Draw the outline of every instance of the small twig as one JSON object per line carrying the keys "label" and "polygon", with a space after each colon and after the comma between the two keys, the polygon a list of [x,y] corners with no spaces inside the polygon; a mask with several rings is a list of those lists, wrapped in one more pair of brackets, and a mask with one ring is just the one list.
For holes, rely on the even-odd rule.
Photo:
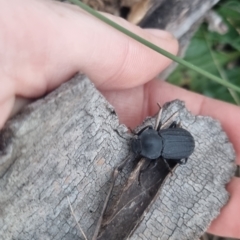
{"label": "small twig", "polygon": [[85,234],[77,220],[75,215],[71,204],[70,201],[69,197],[67,196],[68,201],[70,208],[72,214],[80,230],[80,231],[82,234],[85,240],[89,240],[88,239]]}

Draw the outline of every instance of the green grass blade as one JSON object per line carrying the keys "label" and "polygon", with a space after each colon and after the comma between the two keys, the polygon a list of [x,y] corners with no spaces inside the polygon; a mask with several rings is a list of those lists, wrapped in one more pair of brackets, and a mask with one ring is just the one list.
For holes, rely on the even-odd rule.
{"label": "green grass blade", "polygon": [[130,37],[147,46],[152,49],[176,62],[185,66],[189,68],[218,83],[226,87],[236,91],[240,93],[240,88],[229,82],[225,81],[218,77],[210,73],[205,71],[198,67],[174,55],[161,48],[146,40],[128,30],[124,28],[118,24],[112,21],[98,12],[91,8],[85,4],[78,0],[69,0],[70,2],[75,4],[79,6],[86,11],[92,15],[118,30]]}

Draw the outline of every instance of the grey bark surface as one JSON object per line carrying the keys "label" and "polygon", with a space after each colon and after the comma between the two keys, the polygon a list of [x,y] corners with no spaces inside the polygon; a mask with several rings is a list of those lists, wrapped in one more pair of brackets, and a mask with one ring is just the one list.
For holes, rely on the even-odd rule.
{"label": "grey bark surface", "polygon": [[90,236],[93,231],[101,209],[102,203],[108,189],[108,182],[113,168],[127,152],[127,144],[113,130],[119,127],[118,119],[112,108],[87,79],[81,76],[67,83],[46,97],[30,105],[19,115],[7,123],[1,133],[12,132],[1,154],[0,209],[0,235],[2,239],[79,239],[80,235],[70,211],[67,200],[67,196],[69,197],[78,220],[86,234]]}
{"label": "grey bark surface", "polygon": [[[83,239],[69,208],[67,197],[69,197],[78,222],[87,236],[91,239],[109,187],[109,182],[112,171],[129,153],[129,143],[115,132],[115,128],[124,135],[127,130],[125,126],[120,125],[113,109],[93,86],[88,79],[83,76],[78,76],[44,98],[37,101],[25,108],[20,115],[9,121],[1,133],[1,146],[0,169],[1,173],[0,186],[0,238],[5,240],[16,239],[22,240],[45,239]],[[221,208],[228,200],[228,194],[224,187],[234,174],[235,168],[234,162],[235,157],[233,148],[218,122],[208,117],[194,116],[185,109],[183,102],[176,101],[164,106],[163,120],[177,110],[181,109],[176,120],[181,121],[182,127],[191,132],[196,142],[196,147],[187,164],[177,167],[173,175],[168,178],[145,217],[130,239],[197,239],[207,228],[211,220],[217,216]],[[132,167],[128,165],[117,183],[114,193],[116,196],[118,187],[123,185]]]}

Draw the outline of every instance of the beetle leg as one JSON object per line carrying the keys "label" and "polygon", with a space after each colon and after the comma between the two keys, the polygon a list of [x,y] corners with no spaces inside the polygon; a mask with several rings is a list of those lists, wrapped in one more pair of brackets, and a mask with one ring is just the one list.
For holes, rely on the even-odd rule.
{"label": "beetle leg", "polygon": [[183,158],[185,159],[181,159],[179,163],[182,164],[186,164],[188,159],[189,158]]}
{"label": "beetle leg", "polygon": [[177,124],[175,120],[172,124],[171,122],[171,126],[170,124],[169,128],[177,128]]}
{"label": "beetle leg", "polygon": [[175,120],[169,127],[170,128],[182,128],[181,122],[178,122],[178,124]]}
{"label": "beetle leg", "polygon": [[170,128],[182,128],[180,121],[178,124],[175,120],[169,127]]}
{"label": "beetle leg", "polygon": [[177,111],[170,116],[163,124],[159,124],[158,128],[157,126],[157,131],[159,131],[159,130],[164,128],[168,125],[171,120],[172,122],[172,118],[173,119],[178,115],[179,111],[180,110]]}
{"label": "beetle leg", "polygon": [[139,136],[141,133],[148,129],[152,129],[153,127],[150,125],[149,125],[145,127],[135,134]]}
{"label": "beetle leg", "polygon": [[167,160],[163,158],[164,162],[168,169],[171,173],[171,175],[173,175],[172,170],[169,165],[167,161],[165,161]]}
{"label": "beetle leg", "polygon": [[131,160],[131,156],[129,156],[117,167],[116,167],[112,173],[112,182],[109,190],[105,200],[104,203],[100,216],[98,220],[94,234],[92,240],[96,240],[102,223],[103,217],[105,213],[110,197],[117,178],[120,171],[122,171],[122,170],[127,163]]}
{"label": "beetle leg", "polygon": [[178,128],[182,128],[182,125],[180,121],[177,125]]}

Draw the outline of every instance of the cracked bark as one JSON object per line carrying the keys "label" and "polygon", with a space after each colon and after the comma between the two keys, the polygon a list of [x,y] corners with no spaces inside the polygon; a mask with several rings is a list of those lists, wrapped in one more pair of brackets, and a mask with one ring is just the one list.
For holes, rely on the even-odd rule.
{"label": "cracked bark", "polygon": [[[1,134],[5,141],[1,151],[0,212],[0,235],[2,239],[83,239],[69,208],[67,198],[69,197],[77,219],[86,235],[91,239],[109,186],[109,180],[113,169],[129,152],[128,141],[120,137],[113,129],[117,129],[124,134],[127,130],[125,126],[120,125],[113,109],[84,76],[78,76],[72,80],[42,99],[31,104],[19,115],[7,123]],[[228,195],[225,189],[225,185],[234,174],[234,151],[219,123],[209,117],[193,116],[185,108],[180,111],[178,118],[181,122],[183,127],[190,131],[196,142],[196,148],[186,165],[177,167],[173,175],[168,178],[151,208],[130,239],[197,239],[205,231],[211,220],[217,216],[221,207],[228,201]],[[163,119],[174,111],[183,107],[183,102],[177,101],[165,107]],[[117,183],[114,193],[116,195],[132,167],[128,166]]]}

